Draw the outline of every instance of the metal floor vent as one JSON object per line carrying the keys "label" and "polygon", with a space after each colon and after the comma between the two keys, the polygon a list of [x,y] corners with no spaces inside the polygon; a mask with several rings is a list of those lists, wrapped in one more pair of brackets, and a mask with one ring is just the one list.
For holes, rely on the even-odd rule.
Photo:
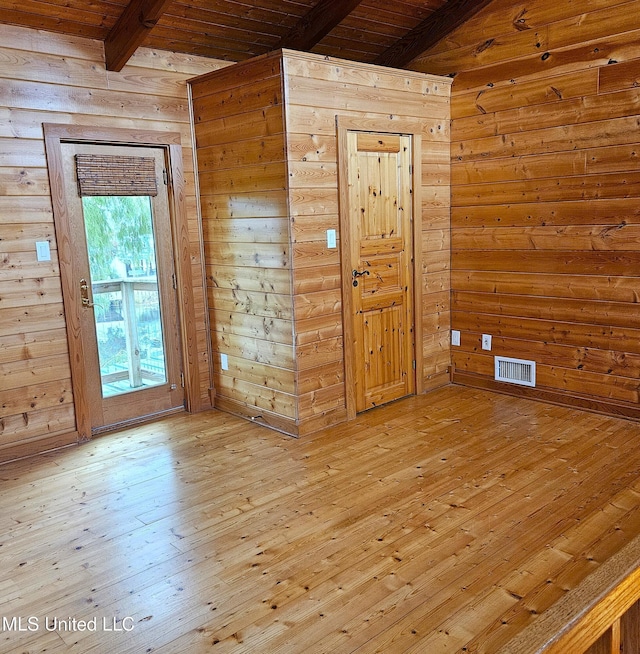
{"label": "metal floor vent", "polygon": [[522,385],[535,387],[536,383],[536,365],[535,361],[524,360],[505,357],[495,356],[495,380]]}

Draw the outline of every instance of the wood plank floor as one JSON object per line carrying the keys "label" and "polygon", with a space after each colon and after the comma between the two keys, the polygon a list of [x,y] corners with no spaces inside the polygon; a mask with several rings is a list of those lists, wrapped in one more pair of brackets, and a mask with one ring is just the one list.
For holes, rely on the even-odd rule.
{"label": "wood plank floor", "polygon": [[451,386],[424,396],[414,397],[363,414],[351,423],[298,441],[221,412],[178,416],[95,439],[92,443],[0,467],[0,652],[132,654],[201,652],[296,653],[493,652],[640,532],[640,424],[462,387]]}

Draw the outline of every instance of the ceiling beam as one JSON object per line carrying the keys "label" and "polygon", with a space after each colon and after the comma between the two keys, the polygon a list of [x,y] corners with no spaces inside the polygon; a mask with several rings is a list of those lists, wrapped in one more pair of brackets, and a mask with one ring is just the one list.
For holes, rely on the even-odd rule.
{"label": "ceiling beam", "polygon": [[363,0],[321,0],[316,6],[299,20],[289,33],[282,38],[275,49],[285,48],[303,51],[309,51],[343,20],[360,4]]}
{"label": "ceiling beam", "polygon": [[396,42],[380,55],[373,63],[380,65],[401,68],[405,67],[412,61],[469,19],[492,1],[490,0],[449,0],[403,37]]}
{"label": "ceiling beam", "polygon": [[107,70],[117,72],[121,70],[161,17],[172,0],[131,0],[107,36],[104,43],[106,66]]}

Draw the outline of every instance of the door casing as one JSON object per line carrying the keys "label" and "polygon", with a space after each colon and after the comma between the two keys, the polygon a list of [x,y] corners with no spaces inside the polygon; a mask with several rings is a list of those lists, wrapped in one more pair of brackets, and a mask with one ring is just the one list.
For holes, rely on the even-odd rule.
{"label": "door casing", "polygon": [[76,126],[44,123],[45,146],[51,191],[61,281],[66,321],[77,433],[80,440],[89,440],[92,434],[91,408],[83,390],[86,385],[84,364],[85,358],[84,345],[80,337],[81,317],[78,297],[79,289],[73,266],[70,223],[63,173],[61,142],[88,143],[102,145],[132,145],[162,148],[165,152],[168,165],[168,186],[171,220],[171,227],[176,273],[181,349],[185,382],[185,407],[187,411],[196,411],[200,408],[198,379],[198,357],[195,330],[196,321],[188,230],[185,202],[185,187],[180,134],[141,130]]}
{"label": "door casing", "polygon": [[[166,381],[162,383],[139,388],[135,391],[104,397],[98,352],[96,312],[97,299],[93,287],[87,306],[82,308],[83,328],[82,339],[88,346],[87,358],[84,363],[88,372],[85,392],[89,397],[93,434],[111,430],[115,426],[129,424],[153,415],[160,415],[179,410],[184,407],[184,389],[181,383],[182,369],[177,311],[177,294],[173,284],[175,269],[173,241],[167,188],[161,181],[167,166],[166,153],[163,148],[62,142],[63,159],[68,214],[75,234],[71,244],[76,284],[79,278],[94,281],[89,263],[83,200],[78,191],[75,154],[141,157],[153,160],[158,191],[154,196],[148,196],[150,221],[153,225],[159,301],[161,308],[160,321],[162,325]],[[123,295],[124,317],[131,309]]]}
{"label": "door casing", "polygon": [[415,387],[415,393],[420,394],[424,389],[422,374],[423,365],[422,328],[422,265],[421,252],[422,248],[421,167],[422,140],[421,135],[422,126],[419,122],[381,118],[360,119],[350,117],[336,116],[337,131],[340,241],[342,290],[343,344],[345,375],[345,402],[348,421],[356,417],[357,410],[356,406],[355,375],[354,325],[353,321],[351,239],[348,180],[348,149],[347,136],[348,132],[358,132],[381,133],[410,136],[412,143],[412,154],[413,188],[412,199],[413,231],[412,236],[413,280],[413,330],[415,342]]}

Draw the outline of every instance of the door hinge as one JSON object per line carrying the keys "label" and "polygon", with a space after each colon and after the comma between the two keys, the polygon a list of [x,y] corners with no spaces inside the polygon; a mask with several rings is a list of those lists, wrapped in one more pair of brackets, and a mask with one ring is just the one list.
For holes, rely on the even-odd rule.
{"label": "door hinge", "polygon": [[413,173],[413,164],[410,164],[409,167],[409,174],[412,175]]}
{"label": "door hinge", "polygon": [[180,374],[181,387],[184,388],[185,388],[185,379],[184,374],[182,371]]}
{"label": "door hinge", "polygon": [[176,273],[172,273],[172,285],[174,290],[177,290],[177,278]]}
{"label": "door hinge", "polygon": [[415,358],[412,362],[413,371],[414,370],[416,370],[416,362]]}
{"label": "door hinge", "polygon": [[163,181],[165,185],[168,185],[168,174],[166,169],[163,169]]}

